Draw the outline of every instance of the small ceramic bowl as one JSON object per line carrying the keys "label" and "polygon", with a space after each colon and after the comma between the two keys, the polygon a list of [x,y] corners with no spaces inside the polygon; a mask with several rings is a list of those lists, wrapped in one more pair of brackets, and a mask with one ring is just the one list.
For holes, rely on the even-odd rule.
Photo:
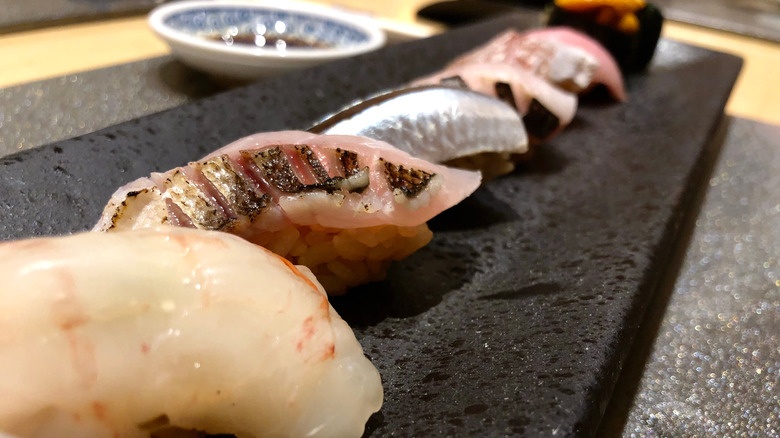
{"label": "small ceramic bowl", "polygon": [[149,14],[149,23],[153,31],[167,42],[175,56],[192,67],[223,77],[245,80],[266,77],[372,51],[385,44],[385,33],[367,17],[355,15],[312,4],[288,2],[218,0],[214,1],[183,1],[166,4],[156,8]]}

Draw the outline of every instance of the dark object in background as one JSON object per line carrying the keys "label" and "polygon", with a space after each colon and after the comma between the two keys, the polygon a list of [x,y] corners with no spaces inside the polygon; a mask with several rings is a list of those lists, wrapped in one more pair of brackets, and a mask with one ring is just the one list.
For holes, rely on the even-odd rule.
{"label": "dark object in background", "polygon": [[648,2],[645,7],[635,12],[639,25],[638,30],[633,33],[626,33],[611,25],[600,24],[598,17],[602,12],[602,8],[596,8],[586,11],[573,11],[554,5],[551,9],[548,21],[548,26],[567,26],[581,31],[589,35],[598,41],[612,54],[624,73],[642,70],[646,68],[655,51],[661,32],[663,17],[659,9]]}
{"label": "dark object in background", "polygon": [[0,1],[0,34],[2,34],[67,24],[112,19],[146,13],[155,7],[169,0],[27,0],[23,1]]}
{"label": "dark object in background", "polygon": [[419,17],[443,23],[449,25],[460,25],[481,20],[493,16],[526,10],[537,10],[541,11],[546,4],[551,3],[549,0],[521,0],[509,1],[463,0],[450,0],[431,4],[424,7],[417,12]]}

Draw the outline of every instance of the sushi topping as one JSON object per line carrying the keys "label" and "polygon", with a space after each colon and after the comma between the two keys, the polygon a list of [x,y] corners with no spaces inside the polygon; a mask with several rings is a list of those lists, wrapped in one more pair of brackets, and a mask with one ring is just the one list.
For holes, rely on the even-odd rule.
{"label": "sushi topping", "polygon": [[408,198],[413,198],[426,188],[432,177],[435,175],[421,170],[406,168],[402,165],[398,166],[384,160],[380,159],[384,164],[386,178],[391,187],[395,190],[399,190]]}
{"label": "sushi topping", "polygon": [[559,118],[536,99],[532,99],[529,105],[528,113],[523,117],[523,121],[530,137],[539,140],[543,140],[553,133],[558,127],[560,122]]}
{"label": "sushi topping", "polygon": [[224,228],[233,220],[220,206],[197,186],[195,182],[182,171],[177,169],[164,181],[165,192],[170,200],[180,209],[182,214],[191,220],[191,224],[197,228],[215,230]]}
{"label": "sushi topping", "polygon": [[341,178],[337,177],[332,179],[334,182],[335,187],[353,193],[361,193],[368,187],[370,182],[369,175],[369,168],[365,167],[348,178]]}
{"label": "sushi topping", "polygon": [[270,198],[267,194],[256,191],[238,171],[227,155],[221,155],[205,162],[192,164],[215,189],[222,197],[223,205],[232,207],[234,214],[247,217],[252,221],[260,212],[268,206]]}
{"label": "sushi topping", "polygon": [[329,178],[328,172],[322,165],[310,147],[306,145],[296,145],[295,150],[303,162],[307,164],[309,169],[313,174],[318,184],[324,184]]}
{"label": "sushi topping", "polygon": [[257,165],[261,172],[263,179],[284,193],[299,193],[305,188],[304,184],[299,180],[286,156],[282,151],[280,146],[257,152],[241,151],[243,156],[251,160]]}
{"label": "sushi topping", "polygon": [[[347,288],[370,281],[382,280],[391,262],[405,257],[429,242],[432,235],[425,222],[442,210],[457,203],[477,188],[480,181],[479,173],[452,169],[417,159],[385,143],[364,137],[315,135],[301,131],[257,134],[224,147],[199,161],[134,181],[115,191],[94,231],[135,230],[165,225],[227,232],[261,246],[293,263],[307,266],[331,294],[344,293]],[[176,419],[170,424],[161,416],[143,418],[139,424],[153,434],[179,426]],[[332,356],[332,348],[323,353]]]}
{"label": "sushi topping", "polygon": [[441,79],[440,82],[441,85],[456,88],[469,89],[467,84],[460,75],[453,75],[455,76],[446,77]]}
{"label": "sushi topping", "polygon": [[646,7],[646,2],[643,0],[556,0],[555,5],[560,8],[569,11],[579,13],[594,14],[594,18],[595,22],[603,26],[609,26],[625,34],[633,34],[639,31],[640,23],[638,18],[636,12]]}
{"label": "sushi topping", "polygon": [[645,7],[647,2],[643,0],[555,0],[556,6],[573,11],[584,11],[591,10],[595,8],[608,7],[620,12],[634,12]]}
{"label": "sushi topping", "polygon": [[517,106],[510,84],[503,82],[495,82],[495,92],[498,99],[506,103],[517,110]]}
{"label": "sushi topping", "polygon": [[336,151],[339,160],[342,166],[342,170],[347,178],[351,177],[355,175],[361,171],[358,162],[358,155],[354,152],[341,149],[337,147]]}

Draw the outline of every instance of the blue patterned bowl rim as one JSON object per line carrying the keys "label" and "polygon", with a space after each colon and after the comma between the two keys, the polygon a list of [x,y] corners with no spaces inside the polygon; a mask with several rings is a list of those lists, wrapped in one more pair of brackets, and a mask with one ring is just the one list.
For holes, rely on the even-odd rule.
{"label": "blue patterned bowl rim", "polygon": [[[368,18],[317,5],[291,2],[253,1],[236,0],[230,1],[195,0],[169,3],[156,8],[149,14],[149,24],[162,38],[190,46],[205,49],[211,52],[219,51],[234,54],[249,54],[253,57],[295,58],[340,57],[363,53],[381,47],[385,41],[384,33]],[[210,40],[207,36],[228,31],[235,32],[248,32],[260,25],[272,30],[278,22],[284,23],[284,33],[304,38],[310,38],[327,43],[330,47],[325,48],[303,47],[290,48],[282,52],[272,48],[264,48],[242,45],[229,46],[220,41]]]}

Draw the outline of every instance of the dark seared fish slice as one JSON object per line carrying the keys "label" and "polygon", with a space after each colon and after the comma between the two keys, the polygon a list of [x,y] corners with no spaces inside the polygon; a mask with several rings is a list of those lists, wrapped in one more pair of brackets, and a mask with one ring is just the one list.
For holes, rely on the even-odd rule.
{"label": "dark seared fish slice", "polygon": [[335,150],[342,168],[344,175],[348,178],[356,175],[361,170],[358,163],[358,155],[354,152],[338,148]]}
{"label": "dark seared fish slice", "polygon": [[523,120],[530,138],[536,141],[543,141],[553,134],[558,128],[560,124],[559,118],[536,99],[532,99],[527,114],[523,116]]}
{"label": "dark seared fish slice", "polygon": [[384,164],[385,176],[391,188],[395,190],[399,190],[408,198],[413,198],[424,190],[434,175],[430,173],[421,170],[410,168],[406,168],[402,165],[399,166],[387,161],[381,160]]}
{"label": "dark seared fish slice", "polygon": [[241,151],[242,157],[254,163],[260,171],[264,180],[274,187],[284,193],[299,193],[304,190],[305,186],[297,177],[291,165],[282,151],[280,146],[256,152],[250,151]]}
{"label": "dark seared fish slice", "polygon": [[[517,109],[517,104],[512,91],[510,84],[503,82],[496,82],[494,88],[498,99],[504,102],[513,108]],[[526,131],[528,131],[528,127],[526,124]]]}
{"label": "dark seared fish slice", "polygon": [[322,165],[319,160],[309,146],[305,145],[295,145],[294,150],[302,162],[306,165],[313,175],[318,184],[326,184],[329,179],[331,179],[326,169]]}

